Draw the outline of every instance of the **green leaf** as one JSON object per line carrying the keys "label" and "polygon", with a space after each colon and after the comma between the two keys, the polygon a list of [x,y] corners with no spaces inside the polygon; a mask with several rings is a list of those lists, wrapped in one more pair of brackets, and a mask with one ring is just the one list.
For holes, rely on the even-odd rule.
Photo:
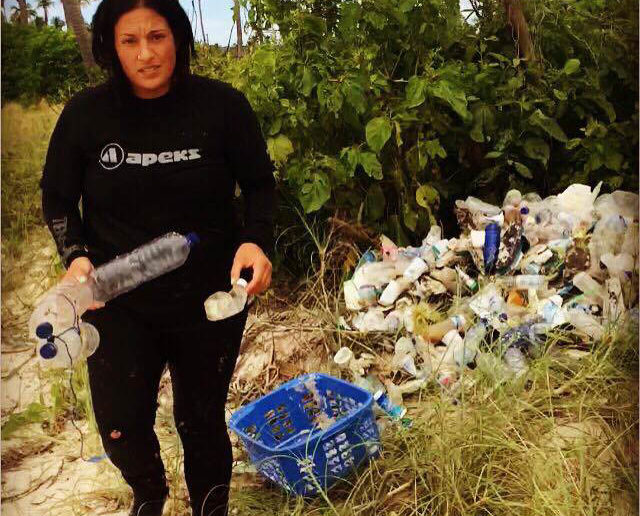
{"label": "green leaf", "polygon": [[285,162],[290,154],[294,151],[292,142],[290,141],[288,137],[283,134],[280,134],[274,138],[267,138],[267,146],[270,157],[277,165]]}
{"label": "green leaf", "polygon": [[485,155],[485,158],[490,159],[495,159],[500,157],[503,153],[499,151],[491,151]]}
{"label": "green leaf", "polygon": [[546,165],[549,159],[550,151],[548,144],[544,140],[540,138],[533,137],[525,140],[524,145],[525,154],[530,158],[535,159],[541,161]]}
{"label": "green leaf", "polygon": [[268,134],[269,136],[273,136],[279,133],[281,129],[282,123],[282,117],[277,117],[273,122],[270,127]]}
{"label": "green leaf", "polygon": [[522,176],[526,178],[530,179],[534,178],[529,168],[522,164],[518,162],[514,162],[513,164],[517,172]]}
{"label": "green leaf", "polygon": [[418,220],[418,215],[411,207],[408,203],[402,204],[403,219],[405,226],[411,230],[415,232]]}
{"label": "green leaf", "polygon": [[577,138],[573,138],[566,143],[566,148],[569,150],[571,150],[575,148],[581,144],[582,140],[583,139]]}
{"label": "green leaf", "polygon": [[366,129],[366,137],[369,147],[377,153],[380,151],[391,136],[392,128],[390,120],[385,117],[376,117],[368,122]]}
{"label": "green leaf", "polygon": [[305,32],[319,37],[324,35],[327,29],[325,20],[318,16],[308,13],[301,13],[302,25]]}
{"label": "green leaf", "polygon": [[373,222],[379,220],[384,215],[385,205],[386,203],[383,191],[381,187],[378,183],[374,183],[369,188],[365,200],[365,207],[367,219]]}
{"label": "green leaf", "polygon": [[473,127],[470,133],[471,139],[479,143],[483,143],[485,140],[485,134],[494,127],[494,117],[492,109],[485,104],[479,103],[472,108],[473,120]]}
{"label": "green leaf", "polygon": [[406,92],[406,98],[409,108],[417,107],[422,104],[425,100],[425,84],[424,80],[416,76],[412,76],[409,80],[407,85]]}
{"label": "green leaf", "polygon": [[562,142],[567,142],[568,140],[566,135],[555,119],[548,117],[542,113],[541,109],[537,109],[529,118],[529,123],[542,129],[548,134],[554,138]]}
{"label": "green leaf", "polygon": [[438,138],[421,142],[420,141],[421,149],[425,149],[429,156],[433,159],[437,157],[446,158],[447,154],[444,148],[442,147]]}
{"label": "green leaf", "polygon": [[395,134],[396,142],[397,147],[399,148],[402,146],[403,142],[401,135],[402,131],[401,132],[401,127],[398,121],[394,121]]}
{"label": "green leaf", "polygon": [[568,97],[567,93],[563,91],[555,89],[553,89],[554,96],[559,100],[564,101],[566,101]]}
{"label": "green leaf", "polygon": [[331,188],[328,176],[323,172],[314,172],[311,176],[311,182],[304,183],[298,193],[298,197],[306,213],[310,213],[319,210],[326,202],[330,198]]}
{"label": "green leaf", "polygon": [[382,171],[382,167],[375,154],[371,152],[366,151],[360,153],[359,162],[363,167],[366,173],[371,177],[375,179],[382,179],[383,176]]}
{"label": "green leaf", "polygon": [[305,67],[303,72],[302,81],[302,87],[301,91],[304,96],[307,97],[312,93],[313,88],[316,84],[313,74],[310,68]]}
{"label": "green leaf", "polygon": [[358,114],[363,114],[366,110],[367,106],[363,88],[360,83],[353,81],[347,81],[342,84],[342,92],[348,104],[349,104],[355,109]]}
{"label": "green leaf", "polygon": [[607,152],[605,159],[605,166],[610,169],[616,171],[620,171],[624,159],[623,155],[617,152]]}
{"label": "green leaf", "polygon": [[564,66],[562,71],[567,75],[570,75],[576,72],[580,67],[580,60],[578,59],[572,58],[567,61]]}
{"label": "green leaf", "polygon": [[424,208],[428,208],[432,205],[439,203],[439,194],[437,190],[432,186],[428,184],[424,184],[416,190],[416,201],[418,205]]}
{"label": "green leaf", "polygon": [[464,91],[455,88],[449,81],[442,79],[429,89],[431,95],[444,101],[465,121],[467,121],[472,117],[467,109],[467,100]]}

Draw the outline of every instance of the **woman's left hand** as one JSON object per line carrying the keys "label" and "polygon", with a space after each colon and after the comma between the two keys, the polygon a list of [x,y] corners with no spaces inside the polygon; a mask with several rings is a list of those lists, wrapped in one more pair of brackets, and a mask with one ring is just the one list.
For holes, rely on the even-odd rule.
{"label": "woman's left hand", "polygon": [[263,252],[260,247],[252,243],[244,243],[238,249],[235,255],[231,271],[231,281],[233,285],[239,277],[242,269],[248,268],[252,268],[252,278],[246,289],[248,294],[253,295],[258,295],[268,288],[271,282],[272,264]]}

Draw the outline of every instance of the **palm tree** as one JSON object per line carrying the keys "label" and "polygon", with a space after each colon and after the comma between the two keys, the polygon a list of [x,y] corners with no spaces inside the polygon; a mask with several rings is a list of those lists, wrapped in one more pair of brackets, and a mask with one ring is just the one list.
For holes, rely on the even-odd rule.
{"label": "palm tree", "polygon": [[66,25],[64,20],[57,16],[52,19],[52,25],[56,28],[60,30]]}
{"label": "palm tree", "polygon": [[63,9],[67,26],[75,35],[79,46],[85,68],[90,69],[96,66],[91,49],[91,39],[81,11],[79,0],[62,0]]}
{"label": "palm tree", "polygon": [[24,0],[18,0],[18,5],[11,6],[10,13],[11,11],[10,20],[12,23],[29,24],[29,18],[31,17],[35,18],[37,15],[36,11]]}
{"label": "palm tree", "polygon": [[198,0],[198,5],[200,21],[201,28],[203,40],[203,43],[207,44],[207,37],[204,30],[203,19],[202,15],[201,0]]}
{"label": "palm tree", "polygon": [[237,42],[236,47],[236,55],[238,58],[242,56],[243,52],[242,31],[242,26],[240,12],[240,4],[239,0],[234,0],[234,15],[236,23]]}
{"label": "palm tree", "polygon": [[48,25],[48,9],[53,5],[53,1],[51,0],[39,0],[37,7],[38,5],[38,7],[43,9],[44,15],[44,19],[45,25]]}
{"label": "palm tree", "polygon": [[26,0],[17,0],[19,12],[19,22],[22,24],[28,24],[29,12],[29,6]]}

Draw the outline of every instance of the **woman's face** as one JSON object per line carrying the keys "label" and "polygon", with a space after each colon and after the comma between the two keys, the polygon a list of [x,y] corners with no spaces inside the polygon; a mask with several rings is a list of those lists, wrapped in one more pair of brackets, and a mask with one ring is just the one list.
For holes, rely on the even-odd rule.
{"label": "woman's face", "polygon": [[165,18],[152,9],[140,7],[132,10],[121,16],[115,26],[115,49],[124,72],[131,84],[135,95],[141,98],[155,98],[167,93],[170,87],[170,82],[176,65],[176,48],[172,32]]}

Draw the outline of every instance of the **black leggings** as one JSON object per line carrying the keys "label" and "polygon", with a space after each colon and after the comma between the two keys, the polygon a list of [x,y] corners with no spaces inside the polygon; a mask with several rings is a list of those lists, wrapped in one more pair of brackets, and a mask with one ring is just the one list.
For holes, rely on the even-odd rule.
{"label": "black leggings", "polygon": [[169,366],[173,390],[175,423],[184,448],[184,470],[194,516],[216,516],[226,514],[232,463],[232,452],[225,421],[225,404],[246,320],[246,312],[222,321],[210,322],[204,318],[194,323],[175,315],[170,320],[159,318],[152,321],[117,306],[109,306],[85,314],[83,319],[96,327],[100,334],[100,344],[95,354],[87,359],[94,412],[105,451],[133,490],[136,499],[142,501],[164,499],[168,491],[158,440],[153,428],[156,414],[158,387],[165,365]]}

